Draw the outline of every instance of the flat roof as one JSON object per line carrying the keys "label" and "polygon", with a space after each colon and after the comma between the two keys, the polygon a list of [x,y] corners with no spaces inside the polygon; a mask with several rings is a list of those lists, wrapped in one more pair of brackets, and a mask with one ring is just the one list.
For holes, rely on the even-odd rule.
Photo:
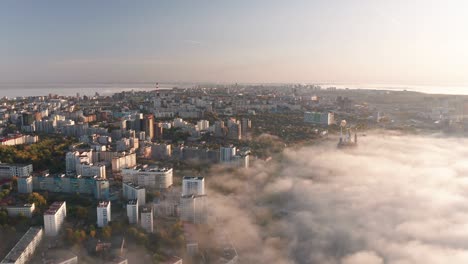
{"label": "flat roof", "polygon": [[17,260],[32,241],[38,234],[38,233],[42,231],[42,228],[31,227],[22,237],[19,241],[10,251],[4,259],[0,263],[13,263],[17,261]]}
{"label": "flat roof", "polygon": [[107,207],[110,203],[110,201],[101,201],[99,202],[97,207]]}
{"label": "flat roof", "polygon": [[205,178],[202,176],[184,176],[183,179],[187,179],[187,180],[191,179],[202,180]]}
{"label": "flat roof", "polygon": [[144,189],[144,187],[137,185],[131,182],[123,182],[123,184],[127,185],[135,189]]}
{"label": "flat roof", "polygon": [[127,204],[130,205],[136,205],[138,201],[136,200],[138,199],[130,199],[132,200],[128,200]]}
{"label": "flat roof", "polygon": [[57,212],[65,202],[63,201],[59,201],[61,202],[55,201],[57,202],[52,203],[49,208],[44,214],[45,215],[55,215]]}

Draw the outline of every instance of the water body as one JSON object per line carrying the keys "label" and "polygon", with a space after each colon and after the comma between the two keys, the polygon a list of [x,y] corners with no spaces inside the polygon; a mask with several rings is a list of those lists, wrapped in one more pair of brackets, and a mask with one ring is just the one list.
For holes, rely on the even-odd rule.
{"label": "water body", "polygon": [[[112,95],[112,94],[124,91],[147,91],[156,89],[156,85],[153,83],[136,83],[116,84],[110,83],[90,84],[86,83],[80,84],[43,84],[45,83],[37,84],[23,84],[14,83],[10,84],[0,84],[0,98],[5,97],[12,98],[17,97],[38,96],[42,96],[51,94],[55,94],[63,96],[75,96],[78,92],[80,96],[93,96],[96,92],[102,95]],[[159,88],[165,89],[172,88],[176,86],[183,87],[179,85],[163,84],[159,84]]]}
{"label": "water body", "polygon": [[321,87],[335,87],[339,89],[365,89],[399,91],[408,91],[425,93],[430,94],[438,94],[461,95],[468,95],[468,86],[433,86],[411,85],[396,85],[374,84],[322,84]]}

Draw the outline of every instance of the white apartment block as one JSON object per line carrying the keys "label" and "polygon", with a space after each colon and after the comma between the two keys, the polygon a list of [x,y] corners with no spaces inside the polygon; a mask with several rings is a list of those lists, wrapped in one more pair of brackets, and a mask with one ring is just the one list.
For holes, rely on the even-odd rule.
{"label": "white apartment block", "polygon": [[33,168],[32,164],[14,164],[0,163],[0,179],[9,179],[15,176],[18,177],[25,177],[29,176],[33,172]]}
{"label": "white apartment block", "polygon": [[54,202],[44,214],[44,227],[45,235],[48,236],[56,236],[59,232],[60,229],[62,225],[65,220],[66,214],[66,203],[67,202],[64,201],[60,202]]}
{"label": "white apartment block", "polygon": [[4,208],[8,211],[8,216],[12,217],[16,217],[17,216],[22,215],[28,218],[31,218],[35,209],[35,204],[33,203],[31,204],[26,204],[14,206],[8,206]]}
{"label": "white apartment block", "polygon": [[146,188],[155,189],[166,189],[173,185],[173,168],[162,168],[143,166],[138,166],[130,169],[122,169],[122,175],[123,181],[130,181],[139,185]]}
{"label": "white apartment block", "polygon": [[193,195],[205,195],[205,184],[204,177],[195,177],[185,176],[183,177],[182,186],[182,196]]}
{"label": "white apartment block", "polygon": [[76,174],[78,175],[87,176],[91,177],[96,176],[99,178],[106,179],[106,168],[104,164],[91,164],[82,163],[76,165]]}
{"label": "white apartment block", "polygon": [[147,231],[148,233],[152,233],[153,231],[153,209],[150,207],[143,207],[141,211],[141,216],[140,221],[141,227]]}
{"label": "white apartment block", "polygon": [[137,163],[136,162],[136,153],[130,153],[126,154],[121,155],[123,156],[117,157],[113,157],[111,162],[112,166],[112,171],[114,172],[118,172],[125,168],[128,168],[135,167]]}
{"label": "white apartment block", "polygon": [[109,221],[111,221],[111,202],[109,201],[101,201],[97,206],[97,226],[99,227],[103,227],[108,225]]}
{"label": "white apartment block", "polygon": [[180,220],[197,224],[201,224],[206,222],[207,215],[206,208],[206,195],[186,195],[181,197],[180,202]]}
{"label": "white apartment block", "polygon": [[130,200],[137,199],[140,206],[141,205],[145,205],[146,203],[146,192],[145,188],[139,186],[134,184],[131,182],[123,182],[122,184],[123,196],[125,199]]}
{"label": "white apartment block", "polygon": [[7,255],[0,263],[3,264],[24,264],[28,262],[32,257],[36,249],[39,245],[43,237],[43,229],[39,228],[31,227],[22,237],[19,241],[10,251]]}
{"label": "white apartment block", "polygon": [[138,224],[139,220],[139,205],[138,200],[134,199],[135,200],[129,200],[127,203],[127,208],[126,206],[128,220],[130,224]]}

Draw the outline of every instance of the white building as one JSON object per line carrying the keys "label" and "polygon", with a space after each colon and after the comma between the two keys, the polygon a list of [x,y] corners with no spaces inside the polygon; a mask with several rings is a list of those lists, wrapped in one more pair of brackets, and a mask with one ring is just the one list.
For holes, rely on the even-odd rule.
{"label": "white building", "polygon": [[[70,174],[75,173],[77,173],[77,166],[77,165],[82,164],[92,164],[92,160],[93,152],[91,148],[89,151],[81,151],[67,152],[66,157],[66,172]],[[80,174],[81,176],[81,172],[77,174]]]}
{"label": "white building", "polygon": [[146,230],[148,233],[152,233],[153,231],[153,209],[150,207],[143,207],[141,213],[141,218],[140,223],[142,228]]}
{"label": "white building", "polygon": [[50,236],[56,236],[59,232],[60,229],[62,225],[65,220],[66,214],[66,202],[64,201],[62,202],[54,202],[44,214],[44,227],[45,235]]}
{"label": "white building", "polygon": [[90,163],[90,164],[85,163],[81,163],[76,165],[76,174],[79,175],[91,177],[96,176],[99,178],[106,179],[106,168],[104,164],[94,164]]}
{"label": "white building", "polygon": [[134,199],[135,200],[129,200],[127,203],[127,208],[126,206],[128,220],[130,224],[137,224],[139,221],[139,205],[138,200]]}
{"label": "white building", "polygon": [[7,255],[0,263],[3,264],[24,264],[28,262],[32,257],[36,249],[39,245],[43,237],[43,233],[44,233],[42,228],[31,227],[22,237],[19,241],[10,251]]}
{"label": "white building", "polygon": [[146,192],[145,188],[139,186],[134,184],[131,182],[123,182],[122,185],[123,193],[123,197],[128,200],[130,200],[137,199],[140,206],[141,205],[145,205],[146,203]]}
{"label": "white building", "polygon": [[32,193],[33,189],[33,181],[32,176],[29,176],[25,177],[19,177],[17,182],[18,186],[18,192],[21,193]]}
{"label": "white building", "polygon": [[204,183],[205,185],[204,177],[195,177],[185,176],[183,177],[182,186],[182,196],[193,195],[205,195],[205,188]]}
{"label": "white building", "polygon": [[124,154],[118,157],[113,157],[111,162],[112,166],[112,171],[114,172],[118,172],[125,168],[129,168],[137,166],[136,165],[136,153],[127,153],[129,154]]}
{"label": "white building", "polygon": [[143,166],[138,166],[130,169],[122,169],[122,177],[123,181],[130,181],[143,187],[153,189],[166,189],[173,185],[173,168],[163,168]]}
{"label": "white building", "polygon": [[180,220],[185,221],[191,222],[197,224],[201,224],[206,222],[207,215],[206,208],[206,195],[183,195],[180,200]]}
{"label": "white building", "polygon": [[108,225],[109,221],[111,221],[111,202],[109,201],[101,201],[97,206],[97,226],[99,227],[103,227]]}
{"label": "white building", "polygon": [[29,176],[33,172],[33,168],[32,164],[14,164],[0,163],[0,179],[10,179],[15,176],[18,177],[25,177]]}
{"label": "white building", "polygon": [[197,128],[199,131],[203,131],[208,130],[209,126],[209,121],[207,120],[201,120],[197,122]]}
{"label": "white building", "polygon": [[16,217],[17,216],[22,215],[28,218],[31,218],[35,209],[35,204],[33,203],[31,204],[26,204],[14,206],[9,206],[5,207],[8,213],[8,216],[12,217]]}

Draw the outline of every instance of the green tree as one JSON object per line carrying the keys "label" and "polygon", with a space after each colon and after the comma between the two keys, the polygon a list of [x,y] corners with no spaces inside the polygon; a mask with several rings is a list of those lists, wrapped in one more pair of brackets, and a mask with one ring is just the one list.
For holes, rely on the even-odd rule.
{"label": "green tree", "polygon": [[40,194],[36,192],[32,192],[28,197],[28,201],[29,203],[33,203],[37,206],[41,208],[44,208],[47,204],[47,200]]}

